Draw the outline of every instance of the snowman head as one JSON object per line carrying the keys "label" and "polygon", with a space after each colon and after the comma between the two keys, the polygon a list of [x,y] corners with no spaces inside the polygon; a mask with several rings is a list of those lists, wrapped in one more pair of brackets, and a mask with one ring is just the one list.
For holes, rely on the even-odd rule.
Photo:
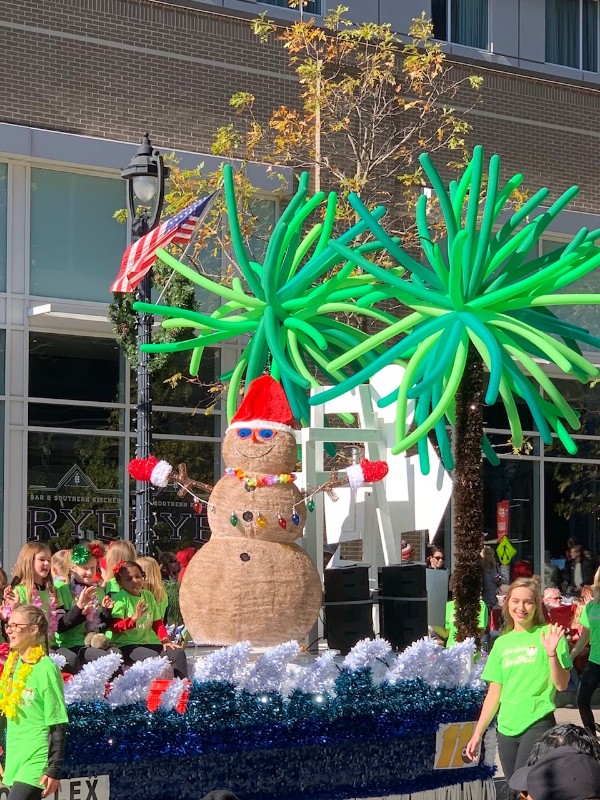
{"label": "snowman head", "polygon": [[222,448],[223,458],[226,466],[239,468],[252,473],[280,473],[293,471],[297,461],[297,449],[293,429],[290,424],[294,418],[282,387],[271,376],[262,376],[251,383],[240,407],[227,429]]}

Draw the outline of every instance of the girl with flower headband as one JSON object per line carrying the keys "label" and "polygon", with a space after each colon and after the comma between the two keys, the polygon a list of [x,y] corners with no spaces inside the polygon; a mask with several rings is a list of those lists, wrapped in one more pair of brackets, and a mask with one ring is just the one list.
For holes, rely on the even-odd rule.
{"label": "girl with flower headband", "polygon": [[22,605],[31,605],[41,608],[44,612],[48,621],[50,647],[55,644],[55,636],[61,611],[60,602],[53,584],[51,573],[51,553],[49,548],[44,542],[28,542],[21,548],[13,572],[14,577],[10,585],[6,587],[3,594],[4,604],[2,610],[3,619],[8,620],[16,607]]}
{"label": "girl with flower headband", "polygon": [[114,576],[114,566],[121,561],[135,561],[137,557],[135,548],[132,542],[124,540],[114,540],[108,546],[106,550],[106,561],[104,587],[107,594],[118,592],[120,588]]}
{"label": "girl with flower headband", "polygon": [[[56,638],[57,652],[68,660],[65,671],[76,672],[84,664],[106,655],[107,649],[85,645],[86,636],[91,633],[106,633],[110,620],[110,610],[114,604],[111,598],[107,596],[102,588],[95,585],[98,561],[104,551],[96,544],[92,543],[87,545],[76,545],[70,552],[68,581],[58,589],[61,605],[66,611],[60,622]],[[116,648],[109,648],[114,652],[118,652]]]}
{"label": "girl with flower headband", "polygon": [[113,596],[114,606],[111,612],[113,641],[120,649],[127,663],[131,663],[160,655],[165,656],[171,663],[175,676],[181,678],[187,677],[188,673],[187,659],[184,650],[170,639],[165,627],[160,611],[152,593],[143,587],[146,576],[139,564],[130,560],[118,562],[114,567],[114,576],[120,587],[120,591]]}
{"label": "girl with flower headband", "polygon": [[66,726],[68,719],[64,700],[62,676],[54,663],[46,654],[49,630],[47,617],[39,606],[21,605],[15,608],[6,627],[11,650],[0,679],[0,711],[7,717],[6,756],[3,783],[10,788],[7,800],[38,800],[49,796],[58,791],[64,751]]}

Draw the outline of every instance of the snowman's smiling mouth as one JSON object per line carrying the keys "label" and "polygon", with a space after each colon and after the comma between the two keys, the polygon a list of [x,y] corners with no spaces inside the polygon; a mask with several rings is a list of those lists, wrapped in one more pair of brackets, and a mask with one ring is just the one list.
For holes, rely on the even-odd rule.
{"label": "snowman's smiling mouth", "polygon": [[237,447],[237,444],[234,444],[235,451],[242,457],[250,459],[256,459],[266,455],[272,451],[273,445],[266,447],[254,443],[251,448],[245,448],[241,449]]}

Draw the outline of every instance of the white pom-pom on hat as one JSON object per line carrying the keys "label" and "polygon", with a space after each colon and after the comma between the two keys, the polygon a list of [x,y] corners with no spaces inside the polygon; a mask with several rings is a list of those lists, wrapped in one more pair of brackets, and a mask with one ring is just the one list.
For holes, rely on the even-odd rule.
{"label": "white pom-pom on hat", "polygon": [[160,460],[152,470],[150,477],[150,481],[153,485],[164,488],[168,485],[168,479],[172,472],[172,467],[166,460]]}

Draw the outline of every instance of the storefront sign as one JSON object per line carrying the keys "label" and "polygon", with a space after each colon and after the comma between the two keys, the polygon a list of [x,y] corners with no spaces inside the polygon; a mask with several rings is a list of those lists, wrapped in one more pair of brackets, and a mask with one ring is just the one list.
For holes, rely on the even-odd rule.
{"label": "storefront sign", "polygon": [[503,500],[497,503],[497,541],[499,542],[506,536],[508,536],[509,530],[509,513],[510,500]]}
{"label": "storefront sign", "polygon": [[[60,790],[49,796],[49,800],[109,800],[110,790],[110,783],[108,775],[95,776],[69,779],[60,779],[61,786]],[[4,786],[0,784],[0,800],[6,800],[10,791],[9,787]]]}
{"label": "storefront sign", "polygon": [[476,722],[459,722],[439,725],[436,734],[436,749],[434,765],[434,770],[466,768],[478,765],[478,759],[471,761],[464,756],[464,750],[467,744],[472,737]]}
{"label": "storefront sign", "polygon": [[[114,489],[103,490],[98,488],[89,477],[75,464],[58,482],[56,486],[30,485],[28,492],[28,540],[49,540],[65,533],[78,538],[98,537],[105,540],[118,538],[122,529],[122,492]],[[154,528],[165,538],[177,541],[191,534],[193,541],[197,542],[207,538],[208,524],[204,506],[203,513],[197,514],[187,500],[178,498],[176,492],[166,489],[153,498],[152,509],[155,515]],[[132,496],[131,509],[134,516],[135,496]]]}

